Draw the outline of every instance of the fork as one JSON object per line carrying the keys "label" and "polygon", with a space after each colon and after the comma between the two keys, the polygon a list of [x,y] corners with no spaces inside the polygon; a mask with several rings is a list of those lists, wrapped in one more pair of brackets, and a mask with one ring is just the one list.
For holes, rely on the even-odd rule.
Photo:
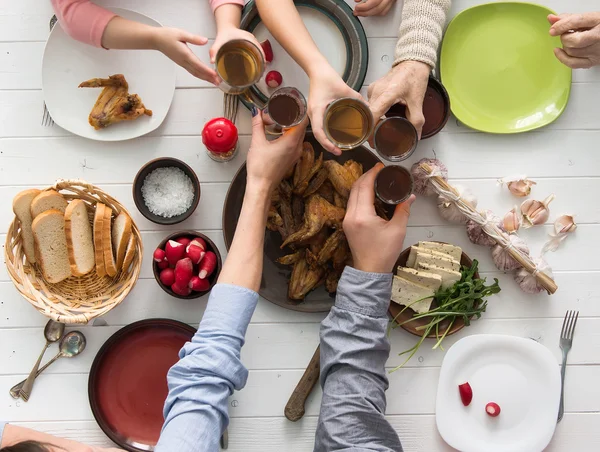
{"label": "fork", "polygon": [[[41,125],[45,127],[50,127],[54,125],[54,122],[48,110],[45,102],[44,101],[43,108],[43,116],[42,118]],[[49,28],[51,32],[53,28],[57,21],[57,19],[56,15],[53,15],[50,20],[49,24]]]}
{"label": "fork", "polygon": [[233,94],[225,93],[223,99],[223,105],[224,117],[235,123],[237,115],[238,109],[238,96]]}
{"label": "fork", "polygon": [[563,323],[559,345],[562,351],[561,382],[561,392],[558,418],[557,422],[561,422],[564,412],[564,388],[566,365],[568,352],[570,351],[572,344],[574,332],[578,317],[579,311],[567,311]]}

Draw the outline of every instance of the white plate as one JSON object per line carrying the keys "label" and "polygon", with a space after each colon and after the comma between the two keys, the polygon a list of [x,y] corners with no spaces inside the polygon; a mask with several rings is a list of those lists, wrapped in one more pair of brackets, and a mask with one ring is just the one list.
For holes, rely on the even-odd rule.
{"label": "white plate", "polygon": [[[50,114],[56,124],[76,135],[100,141],[115,141],[131,139],[148,133],[159,127],[165,118],[173,99],[175,88],[175,64],[158,51],[144,50],[107,50],[87,45],[70,38],[57,22],[50,35],[43,54],[42,81],[44,99]],[[88,116],[102,88],[77,88],[81,82],[94,78],[106,78],[114,74],[123,74],[129,85],[129,92],[139,94],[145,106],[153,112],[153,117],[143,116],[133,121],[126,121],[112,125],[105,129],[95,130],[88,122]],[[123,18],[154,26],[161,26],[158,22],[137,12],[116,8],[111,9]]]}
{"label": "white plate", "polygon": [[[560,395],[560,370],[554,357],[548,349],[533,340],[501,335],[473,335],[462,339],[453,345],[446,354],[441,368],[436,405],[436,422],[440,434],[449,445],[462,452],[541,452],[549,443],[556,427]],[[458,385],[468,381],[473,391],[473,400],[468,407],[463,406],[459,394]],[[485,407],[488,402],[497,402],[501,409],[500,415],[494,419],[486,414]]]}

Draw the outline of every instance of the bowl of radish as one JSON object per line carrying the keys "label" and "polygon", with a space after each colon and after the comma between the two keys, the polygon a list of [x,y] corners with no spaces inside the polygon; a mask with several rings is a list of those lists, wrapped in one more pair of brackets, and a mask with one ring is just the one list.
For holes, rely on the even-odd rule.
{"label": "bowl of radish", "polygon": [[200,297],[208,293],[216,283],[222,266],[222,260],[218,249],[213,241],[203,234],[189,230],[175,233],[168,236],[161,242],[154,252],[152,265],[155,278],[161,288],[166,292],[174,297],[182,299],[192,299]]}

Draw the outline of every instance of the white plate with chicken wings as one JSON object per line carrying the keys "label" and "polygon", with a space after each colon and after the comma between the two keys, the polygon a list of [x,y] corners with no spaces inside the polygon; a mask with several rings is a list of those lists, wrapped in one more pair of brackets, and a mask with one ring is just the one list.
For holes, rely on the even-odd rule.
{"label": "white plate with chicken wings", "polygon": [[[161,125],[167,114],[174,96],[176,76],[174,63],[157,50],[106,50],[81,43],[68,36],[58,22],[50,34],[43,56],[42,81],[44,100],[51,116],[57,125],[76,135],[99,141],[118,141],[131,139],[150,133]],[[134,11],[112,8],[114,12],[124,18],[153,26],[161,26],[157,21]],[[126,82],[118,78],[117,82],[108,78],[122,73]],[[78,87],[85,81],[89,87]]]}

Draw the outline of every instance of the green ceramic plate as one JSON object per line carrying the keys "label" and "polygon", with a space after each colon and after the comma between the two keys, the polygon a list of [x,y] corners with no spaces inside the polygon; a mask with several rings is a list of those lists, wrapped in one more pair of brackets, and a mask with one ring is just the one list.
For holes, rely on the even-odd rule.
{"label": "green ceramic plate", "polygon": [[570,94],[571,70],[559,62],[554,55],[553,49],[561,45],[559,37],[550,37],[547,15],[555,12],[543,6],[526,3],[509,2],[484,4],[466,10],[458,14],[449,24],[442,44],[440,64],[440,74],[451,100],[451,110],[458,120],[471,128],[486,132],[503,134],[524,132],[544,126],[556,120],[565,108]]}

